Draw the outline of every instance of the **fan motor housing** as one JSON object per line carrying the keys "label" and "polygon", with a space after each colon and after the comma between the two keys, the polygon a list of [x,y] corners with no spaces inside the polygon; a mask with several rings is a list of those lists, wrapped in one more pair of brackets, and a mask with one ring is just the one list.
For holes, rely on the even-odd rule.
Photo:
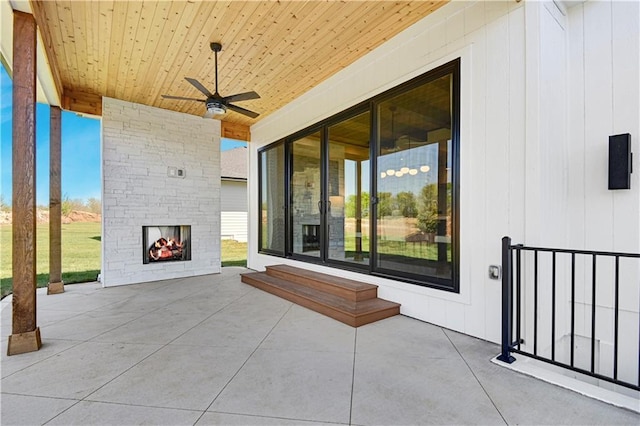
{"label": "fan motor housing", "polygon": [[211,42],[210,45],[211,50],[215,52],[219,52],[222,50],[222,46],[220,43],[216,42]]}

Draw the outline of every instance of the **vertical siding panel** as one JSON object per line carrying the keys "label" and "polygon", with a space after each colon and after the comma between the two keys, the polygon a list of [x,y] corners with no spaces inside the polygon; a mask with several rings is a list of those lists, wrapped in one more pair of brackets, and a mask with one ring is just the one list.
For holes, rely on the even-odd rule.
{"label": "vertical siding panel", "polygon": [[541,230],[545,245],[562,246],[566,244],[566,232],[567,162],[568,157],[566,123],[566,43],[564,30],[548,8],[556,9],[555,4],[548,4],[541,9],[541,51],[540,70],[541,74],[540,85],[541,106],[540,113],[541,136],[540,141],[541,146],[540,167],[542,187],[542,207],[543,221],[541,225]]}
{"label": "vertical siding panel", "polygon": [[[485,336],[485,288],[482,281],[476,283],[476,278],[485,276],[485,260],[483,250],[478,249],[477,242],[484,241],[486,237],[485,222],[485,197],[484,193],[485,183],[484,149],[486,141],[486,87],[487,83],[486,56],[487,47],[486,32],[484,28],[475,32],[469,41],[473,43],[472,58],[472,66],[473,74],[469,76],[462,76],[462,81],[471,85],[471,99],[461,99],[462,103],[471,102],[470,114],[468,126],[472,129],[472,140],[461,140],[461,232],[461,265],[469,265],[470,275],[467,279],[473,283],[470,287],[472,304],[465,306],[465,333],[480,336]],[[484,15],[483,9],[475,11]]]}
{"label": "vertical siding panel", "polygon": [[[613,134],[613,67],[612,48],[612,2],[594,2],[585,4],[585,109],[585,151],[586,157],[585,166],[587,171],[585,175],[586,195],[586,244],[588,249],[605,250],[614,250],[614,216],[613,201],[614,191],[608,190],[608,136]],[[610,262],[601,262],[597,269],[597,277],[599,284],[596,292],[597,306],[611,307],[613,303],[613,286],[605,284],[613,278],[613,268]],[[604,350],[604,344],[611,341],[611,328],[604,329],[600,327],[596,332],[596,338],[601,340],[600,350]],[[612,313],[608,310],[598,309],[598,325],[612,317]],[[592,317],[591,312],[585,312],[586,331],[591,332],[590,324]],[[593,298],[586,296],[590,308]],[[608,357],[602,352],[599,359],[604,360]],[[591,292],[593,286],[589,285],[584,292]]]}
{"label": "vertical siding panel", "polygon": [[[487,29],[487,86],[485,110],[487,110],[485,136],[485,163],[486,177],[485,186],[482,190],[486,199],[491,201],[485,205],[486,234],[484,239],[485,253],[484,269],[486,273],[487,264],[500,262],[501,242],[499,238],[486,238],[490,236],[506,234],[508,230],[508,204],[509,178],[508,174],[509,146],[508,124],[509,110],[509,23],[508,16],[504,16]],[[489,340],[499,339],[500,323],[493,313],[500,310],[501,302],[501,287],[484,273],[482,277],[485,287],[486,335]]]}
{"label": "vertical siding panel", "polygon": [[[526,217],[525,210],[525,105],[526,72],[525,61],[525,23],[524,8],[520,8],[509,14],[509,86],[508,109],[508,160],[507,164],[508,174],[508,225],[506,235],[512,236],[514,243],[520,243],[524,241],[525,229],[524,218]],[[501,281],[492,281],[495,287],[501,288]]]}
{"label": "vertical siding panel", "polygon": [[640,67],[640,34],[638,26],[640,11],[640,2],[612,2],[612,22],[613,108],[612,134],[628,133],[632,134],[632,152],[636,153],[636,171],[631,174],[632,178],[631,190],[612,191],[613,199],[614,247],[616,251],[623,251],[640,252],[640,175],[637,164],[640,152],[640,104],[640,77],[637,72]]}
{"label": "vertical siding panel", "polygon": [[508,164],[509,188],[508,192],[509,200],[508,233],[518,241],[522,241],[524,234],[524,202],[525,138],[525,87],[526,78],[525,71],[525,61],[524,8],[520,8],[509,14],[509,90],[508,105],[509,157]]}
{"label": "vertical siding panel", "polygon": [[540,212],[542,208],[540,199],[541,195],[540,168],[540,84],[539,80],[540,52],[540,13],[541,5],[535,2],[525,2],[525,71],[526,75],[525,96],[525,156],[527,160],[525,166],[525,242],[529,245],[540,245],[540,239],[539,233],[541,226]]}
{"label": "vertical siding panel", "polygon": [[[540,12],[540,47],[540,158],[541,206],[542,221],[540,225],[541,245],[555,247],[565,247],[568,231],[566,225],[567,217],[568,173],[567,90],[567,76],[565,19],[554,3],[545,3]],[[554,308],[551,298],[552,290],[550,284],[552,273],[550,261],[540,271],[543,275],[543,282],[547,297],[540,297],[539,307],[543,308],[545,313],[539,324],[545,335],[543,347],[551,344],[552,332],[551,312]],[[556,301],[555,343],[559,345],[561,336],[566,334],[566,325],[570,319],[568,314],[566,286],[559,286],[555,295]],[[560,256],[557,260],[557,282],[565,282],[564,258]],[[561,346],[557,348],[557,355],[561,356],[564,348]]]}
{"label": "vertical siding panel", "polygon": [[[640,2],[614,2],[612,6],[613,116],[613,134],[630,133],[635,165],[631,178],[631,190],[623,190],[613,191],[614,250],[640,253],[640,174],[638,165],[640,156],[640,78],[638,74],[640,67]],[[632,262],[621,263],[620,307],[622,311],[620,316],[619,331],[620,336],[637,336],[633,338],[620,338],[619,356],[622,361],[619,366],[620,377],[631,382],[638,378],[638,296],[637,283],[640,283],[640,266],[632,267]]]}
{"label": "vertical siding panel", "polygon": [[612,133],[612,75],[611,66],[612,62],[611,51],[611,4],[607,2],[589,2],[584,7],[585,102],[585,165],[587,172],[585,176],[585,219],[586,231],[585,240],[587,249],[608,250],[613,249],[612,195],[607,186],[608,135]]}
{"label": "vertical siding panel", "polygon": [[[567,223],[568,231],[568,247],[585,248],[585,201],[587,188],[585,186],[585,77],[584,50],[584,7],[580,5],[569,10],[568,38],[569,42],[568,51],[568,73],[569,121],[569,157],[568,206],[568,217],[572,219]],[[576,257],[576,282],[585,282],[585,263],[583,257]],[[579,308],[585,302],[585,286],[577,286],[575,298]],[[577,324],[581,327],[575,331],[584,336],[583,320]]]}

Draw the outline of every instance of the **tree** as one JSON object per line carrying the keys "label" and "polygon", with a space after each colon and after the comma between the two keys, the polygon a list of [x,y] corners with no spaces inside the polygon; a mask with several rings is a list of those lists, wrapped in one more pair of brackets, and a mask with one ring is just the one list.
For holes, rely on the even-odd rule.
{"label": "tree", "polygon": [[[349,217],[352,218],[356,216],[356,212],[357,196],[354,194],[348,196],[345,205],[345,217]],[[368,192],[361,192],[361,217],[368,217],[370,196]]]}
{"label": "tree", "polygon": [[4,211],[7,212],[11,211],[11,205],[10,205],[6,203],[2,194],[0,194],[0,211]]}
{"label": "tree", "polygon": [[396,199],[397,206],[400,211],[401,215],[405,217],[412,218],[416,217],[418,212],[416,200],[413,192],[401,192],[397,194]]}
{"label": "tree", "polygon": [[437,233],[439,220],[438,219],[438,209],[437,186],[436,184],[428,184],[423,187],[421,191],[421,203],[422,205],[420,211],[417,215],[417,227],[424,233],[429,233],[433,234]]}
{"label": "tree", "polygon": [[101,214],[101,200],[93,197],[92,197],[88,199],[87,204],[87,209],[89,212],[97,214]]}
{"label": "tree", "polygon": [[393,198],[391,192],[379,192],[378,195],[377,214],[378,218],[391,215],[393,211]]}

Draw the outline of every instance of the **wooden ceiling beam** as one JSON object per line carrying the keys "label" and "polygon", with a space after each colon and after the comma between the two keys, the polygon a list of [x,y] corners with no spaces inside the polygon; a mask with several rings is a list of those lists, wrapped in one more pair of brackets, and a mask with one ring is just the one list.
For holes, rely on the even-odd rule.
{"label": "wooden ceiling beam", "polygon": [[250,142],[250,130],[249,126],[237,123],[222,121],[221,124],[221,137],[226,138],[244,141]]}
{"label": "wooden ceiling beam", "polygon": [[102,116],[102,97],[99,95],[65,88],[62,100],[62,108],[69,111],[97,116]]}

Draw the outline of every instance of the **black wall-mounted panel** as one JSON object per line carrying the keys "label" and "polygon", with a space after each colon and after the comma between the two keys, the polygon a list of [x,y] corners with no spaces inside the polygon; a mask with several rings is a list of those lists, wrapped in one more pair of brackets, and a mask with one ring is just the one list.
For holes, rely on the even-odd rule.
{"label": "black wall-mounted panel", "polygon": [[608,187],[610,190],[619,189],[630,189],[631,181],[632,164],[631,141],[630,134],[626,134],[614,135],[609,137],[609,176]]}

